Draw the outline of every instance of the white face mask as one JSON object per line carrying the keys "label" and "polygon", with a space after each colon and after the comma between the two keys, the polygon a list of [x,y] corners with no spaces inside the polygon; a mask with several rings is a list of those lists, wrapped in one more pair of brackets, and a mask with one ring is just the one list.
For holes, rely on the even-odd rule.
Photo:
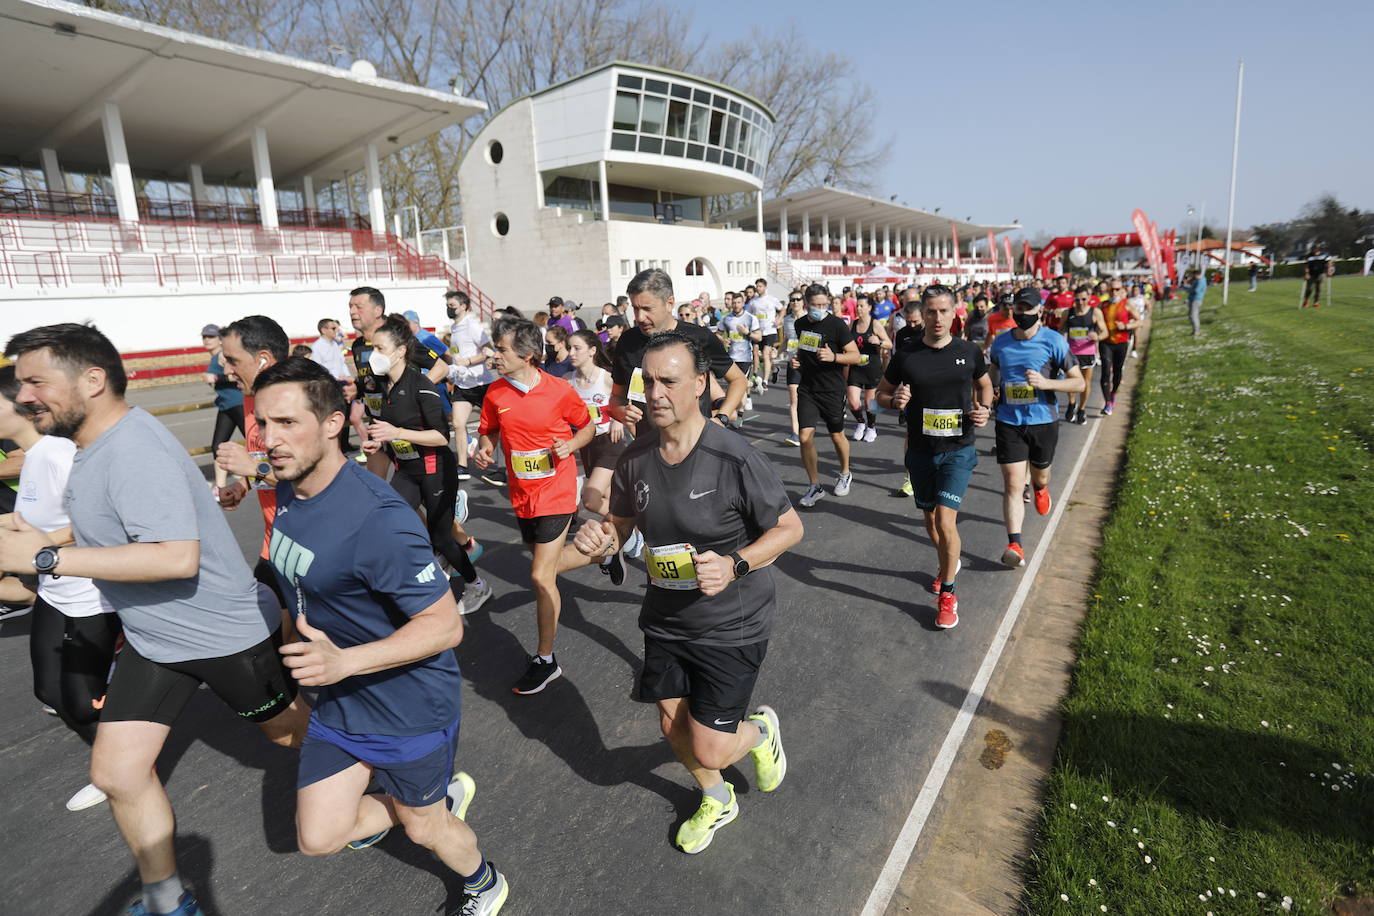
{"label": "white face mask", "polygon": [[374,375],[385,375],[392,366],[392,361],[388,356],[374,349],[369,356],[368,360],[368,364]]}

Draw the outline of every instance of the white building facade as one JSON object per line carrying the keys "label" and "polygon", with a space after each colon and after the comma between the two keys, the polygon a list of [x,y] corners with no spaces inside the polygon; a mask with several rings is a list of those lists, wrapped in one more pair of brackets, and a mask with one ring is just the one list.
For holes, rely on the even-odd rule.
{"label": "white building facade", "polygon": [[724,290],[741,288],[768,270],[763,233],[740,229],[737,222],[719,215],[744,203],[759,207],[775,116],[763,103],[733,89],[673,71],[616,61],[512,103],[492,118],[473,141],[459,168],[470,278],[500,306],[515,306],[528,314],[555,295],[596,306],[623,294],[630,278],[643,268],[660,267],[671,276],[680,303],[705,292],[718,301]]}

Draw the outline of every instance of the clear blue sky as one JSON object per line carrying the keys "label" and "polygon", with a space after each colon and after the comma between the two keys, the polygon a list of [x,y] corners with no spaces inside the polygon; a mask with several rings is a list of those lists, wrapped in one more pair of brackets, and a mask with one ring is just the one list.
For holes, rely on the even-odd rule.
{"label": "clear blue sky", "polygon": [[1047,2],[888,0],[696,0],[695,25],[715,37],[794,21],[817,47],[860,55],[857,73],[877,91],[881,119],[871,128],[892,151],[873,194],[989,223],[1019,221],[1034,235],[1130,231],[1130,212],[1139,206],[1163,228],[1182,225],[1188,204],[1205,205],[1208,224],[1225,227],[1237,60],[1246,64],[1236,207],[1237,227],[1292,218],[1307,201],[1328,190],[1348,206],[1374,210],[1374,0],[1124,2]]}

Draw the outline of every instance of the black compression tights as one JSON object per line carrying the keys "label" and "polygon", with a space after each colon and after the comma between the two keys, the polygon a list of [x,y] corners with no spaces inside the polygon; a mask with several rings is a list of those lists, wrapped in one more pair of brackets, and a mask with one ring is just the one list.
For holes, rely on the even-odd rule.
{"label": "black compression tights", "polygon": [[1114,397],[1121,384],[1124,364],[1128,354],[1129,342],[1113,343],[1105,341],[1099,344],[1099,351],[1101,359],[1100,380],[1101,389],[1106,400]]}
{"label": "black compression tights", "polygon": [[117,614],[105,613],[87,617],[67,617],[39,597],[33,606],[30,651],[35,696],[42,702],[54,708],[65,724],[88,743],[93,740],[100,709],[94,704],[104,697],[117,641],[121,628]]}
{"label": "black compression tights", "polygon": [[[446,559],[461,575],[465,582],[471,583],[478,578],[465,550],[454,538],[452,530],[457,489],[456,471],[452,461],[442,462],[441,470],[434,473],[417,473],[399,469],[392,475],[392,486],[412,508],[424,507],[427,529],[432,547]],[[422,457],[411,462],[417,464],[427,460]]]}

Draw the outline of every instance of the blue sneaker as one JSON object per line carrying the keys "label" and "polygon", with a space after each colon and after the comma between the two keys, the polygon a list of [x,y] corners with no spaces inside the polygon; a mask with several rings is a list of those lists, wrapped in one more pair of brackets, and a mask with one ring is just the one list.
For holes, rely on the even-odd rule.
{"label": "blue sneaker", "polygon": [[483,545],[475,538],[470,537],[469,542],[463,547],[468,556],[470,562],[475,565],[484,553],[485,549]]}
{"label": "blue sneaker", "polygon": [[[188,890],[183,892],[176,909],[166,916],[204,916],[204,911],[200,908],[196,899],[191,892]],[[141,898],[130,905],[126,916],[152,916],[144,906]]]}
{"label": "blue sneaker", "polygon": [[376,834],[347,844],[346,848],[354,850],[360,850],[372,847],[382,840],[390,831],[390,827]]}

